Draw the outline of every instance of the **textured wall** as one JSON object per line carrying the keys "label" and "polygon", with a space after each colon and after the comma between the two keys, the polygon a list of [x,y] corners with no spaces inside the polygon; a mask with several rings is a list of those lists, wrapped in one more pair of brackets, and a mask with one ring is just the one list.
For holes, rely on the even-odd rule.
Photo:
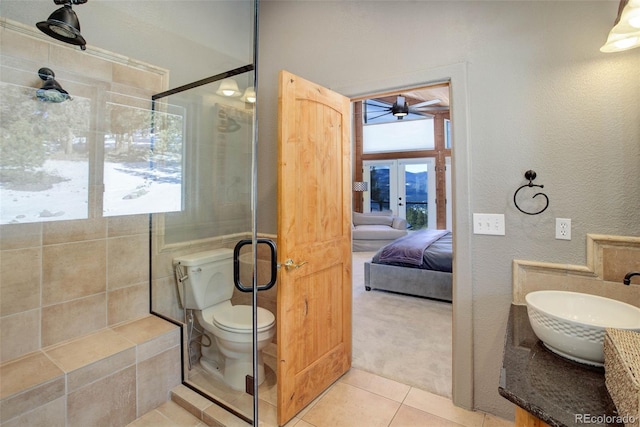
{"label": "textured wall", "polygon": [[[475,367],[472,389],[475,407],[509,417],[513,409],[497,392],[503,337],[511,295],[511,260],[524,259],[562,263],[585,264],[585,233],[640,235],[640,78],[640,49],[617,54],[599,53],[618,11],[616,2],[367,2],[302,2],[270,1],[262,3],[260,23],[259,104],[259,226],[264,233],[276,231],[277,72],[282,68],[341,92],[348,96],[390,89],[386,82],[406,81],[405,76],[459,63],[466,69],[466,152],[454,151],[454,158],[468,157],[468,168],[456,171],[457,232],[468,232],[471,212],[505,213],[506,237],[471,235],[468,247],[457,247],[457,259],[470,259],[471,275],[461,285],[472,294],[473,345],[457,349],[456,357],[471,357]],[[549,209],[540,216],[521,215],[512,204],[513,191],[524,183],[523,172],[533,168],[551,201]],[[555,217],[572,218],[573,240],[564,242],[554,239]]]}

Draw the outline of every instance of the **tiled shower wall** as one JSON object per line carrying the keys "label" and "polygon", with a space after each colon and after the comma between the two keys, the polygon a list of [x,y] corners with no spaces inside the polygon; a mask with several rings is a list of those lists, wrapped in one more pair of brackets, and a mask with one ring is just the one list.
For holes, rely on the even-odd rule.
{"label": "tiled shower wall", "polygon": [[[178,327],[149,314],[149,249],[150,217],[144,214],[104,218],[102,212],[103,182],[99,165],[102,159],[89,156],[88,219],[61,221],[5,224],[0,226],[0,418],[2,427],[25,425],[125,425],[169,398],[169,390],[180,383],[180,335]],[[64,88],[74,95],[90,100],[96,111],[105,111],[99,107],[106,99],[134,99],[151,100],[151,95],[167,89],[168,71],[90,47],[85,51],[64,45],[19,24],[0,18],[0,75],[3,82],[37,89],[42,83],[35,72],[41,67],[51,67]],[[92,117],[92,131],[96,136],[91,143],[100,145],[101,117]]]}
{"label": "tiled shower wall", "polygon": [[[141,317],[149,312],[149,215],[139,215],[102,218],[102,179],[98,168],[89,177],[89,219],[22,224],[9,224],[0,226],[1,271],[0,276],[0,335],[2,342],[0,361],[12,359],[33,351],[90,333],[111,325]],[[105,92],[115,92],[150,100],[152,95],[167,89],[168,71],[140,64],[128,59],[109,60],[107,51],[93,56],[90,48],[84,51],[35,36],[18,24],[8,23],[3,19],[0,31],[1,76],[4,82],[37,88],[41,83],[36,73],[39,67],[50,67],[56,71],[56,77],[69,92],[88,97],[95,103],[105,100]],[[99,116],[94,123],[101,123]]]}

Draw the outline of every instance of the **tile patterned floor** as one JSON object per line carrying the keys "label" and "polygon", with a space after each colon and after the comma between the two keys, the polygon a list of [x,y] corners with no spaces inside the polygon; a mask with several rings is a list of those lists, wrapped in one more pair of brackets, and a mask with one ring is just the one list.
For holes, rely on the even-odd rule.
{"label": "tile patterned floor", "polygon": [[[468,411],[454,406],[450,399],[420,390],[379,376],[356,369],[352,369],[287,424],[286,427],[352,427],[356,426],[381,427],[512,427],[515,423],[481,412]],[[202,427],[206,424],[173,402],[167,402],[133,422],[129,427],[155,427],[159,426],[174,427]],[[260,426],[269,427],[277,427],[274,414],[267,412],[264,416],[260,413]],[[226,417],[225,421],[219,421],[221,425],[232,427],[243,427],[249,425],[240,419],[232,420]]]}

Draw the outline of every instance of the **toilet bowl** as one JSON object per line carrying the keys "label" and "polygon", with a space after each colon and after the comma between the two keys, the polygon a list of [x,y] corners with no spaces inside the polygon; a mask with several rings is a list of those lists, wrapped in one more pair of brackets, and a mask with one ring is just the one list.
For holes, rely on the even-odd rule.
{"label": "toilet bowl", "polygon": [[[233,305],[227,301],[204,310],[195,310],[196,318],[216,347],[203,347],[200,362],[203,369],[211,374],[219,377],[228,385],[235,390],[246,390],[246,375],[253,376],[253,364],[252,307],[247,305]],[[258,385],[264,381],[265,376],[264,363],[262,359],[262,351],[272,340],[275,333],[275,317],[271,312],[258,306],[257,310],[258,320],[257,338],[258,360]]]}
{"label": "toilet bowl", "polygon": [[[217,249],[209,251],[183,256],[174,260],[181,303],[183,308],[193,310],[200,325],[210,340],[210,345],[202,345],[200,364],[205,371],[217,377],[233,389],[244,391],[246,387],[246,375],[253,376],[253,308],[248,305],[232,305],[231,300],[234,291],[232,249]],[[270,311],[257,306],[257,327],[258,377],[254,380],[260,385],[264,380],[264,364],[262,358],[262,349],[271,342],[275,333],[275,316]]]}

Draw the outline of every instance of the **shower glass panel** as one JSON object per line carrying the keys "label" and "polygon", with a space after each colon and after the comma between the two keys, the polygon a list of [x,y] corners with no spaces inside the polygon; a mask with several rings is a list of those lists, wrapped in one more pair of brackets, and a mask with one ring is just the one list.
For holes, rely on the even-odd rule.
{"label": "shower glass panel", "polygon": [[[254,416],[252,323],[253,292],[242,292],[234,287],[231,253],[239,242],[250,242],[238,252],[238,273],[242,283],[251,287],[256,276],[258,286],[269,281],[253,267],[260,248],[255,244],[254,179],[254,104],[241,94],[254,85],[253,66],[246,66],[184,87],[154,97],[153,138],[168,140],[174,147],[182,147],[181,160],[182,177],[181,186],[181,208],[177,211],[152,215],[152,312],[183,325],[184,384],[208,396],[216,403],[250,423]],[[218,311],[202,311],[214,307],[242,305],[247,310],[244,352],[249,364],[228,359],[226,348],[217,332]],[[190,286],[199,287],[198,283],[210,293],[218,293],[225,287],[231,297],[221,297],[202,306],[188,297]],[[231,77],[238,86],[239,96],[225,96],[219,89]],[[275,373],[267,366],[264,372],[258,371],[259,379],[270,378],[265,384],[275,384]],[[219,261],[220,268],[200,262],[204,253]],[[245,366],[239,373],[231,375],[232,367]],[[211,278],[207,278],[208,271],[214,271]]]}

